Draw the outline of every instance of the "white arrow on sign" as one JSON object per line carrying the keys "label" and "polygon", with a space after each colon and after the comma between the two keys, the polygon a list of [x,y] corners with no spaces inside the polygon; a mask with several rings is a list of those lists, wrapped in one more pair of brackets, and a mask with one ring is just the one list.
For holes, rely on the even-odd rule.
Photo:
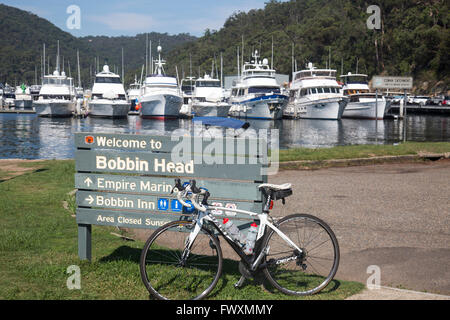
{"label": "white arrow on sign", "polygon": [[92,204],[94,200],[95,199],[91,196],[93,195],[89,195],[89,197],[84,200],[88,201],[89,204]]}
{"label": "white arrow on sign", "polygon": [[93,182],[88,176],[84,181],[85,184],[89,187]]}

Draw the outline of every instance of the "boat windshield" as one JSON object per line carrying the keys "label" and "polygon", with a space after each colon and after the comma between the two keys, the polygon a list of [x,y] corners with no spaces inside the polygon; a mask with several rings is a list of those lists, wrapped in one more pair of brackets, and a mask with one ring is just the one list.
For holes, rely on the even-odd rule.
{"label": "boat windshield", "polygon": [[194,87],[190,85],[182,85],[181,89],[183,92],[190,93],[194,90]]}
{"label": "boat windshield", "polygon": [[347,76],[343,77],[344,84],[367,84],[367,77],[365,76]]}
{"label": "boat windshield", "polygon": [[220,81],[196,81],[195,87],[220,87]]}
{"label": "boat windshield", "polygon": [[300,90],[300,96],[315,94],[332,93],[338,94],[340,91],[341,90],[337,87],[320,87],[316,88],[305,88]]}
{"label": "boat windshield", "polygon": [[360,94],[364,94],[369,93],[369,90],[367,89],[363,89],[361,90],[344,90],[344,95],[349,95]]}
{"label": "boat windshield", "polygon": [[109,83],[120,84],[121,82],[119,77],[101,77],[97,76],[95,80],[95,83]]}
{"label": "boat windshield", "polygon": [[68,78],[63,79],[59,78],[44,78],[43,82],[44,86],[45,84],[50,85],[61,85],[70,86],[72,85],[71,80],[72,79],[66,79]]}
{"label": "boat windshield", "polygon": [[280,88],[276,87],[251,87],[248,89],[248,93],[255,93],[259,94],[274,93],[279,94],[280,92]]}
{"label": "boat windshield", "polygon": [[335,78],[336,76],[336,71],[334,70],[306,70],[308,71],[304,71],[298,72],[295,76],[295,80],[313,77],[320,77]]}

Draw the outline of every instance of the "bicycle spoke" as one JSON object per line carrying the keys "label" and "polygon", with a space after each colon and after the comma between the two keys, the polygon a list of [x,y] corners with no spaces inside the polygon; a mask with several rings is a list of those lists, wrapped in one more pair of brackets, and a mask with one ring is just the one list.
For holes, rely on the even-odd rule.
{"label": "bicycle spoke", "polygon": [[[265,245],[270,247],[270,253],[266,258],[267,265],[264,271],[269,281],[278,289],[287,294],[305,295],[309,294],[316,293],[325,287],[334,276],[337,269],[339,257],[337,253],[337,241],[331,231],[325,227],[323,222],[312,216],[308,215],[297,214],[285,218],[279,221],[278,228],[305,253],[303,255],[299,255],[297,259],[290,260],[290,258],[294,258],[298,253],[291,249],[287,242],[274,232],[268,240]],[[269,264],[269,260],[273,261],[285,262],[278,264],[273,262]]]}
{"label": "bicycle spoke", "polygon": [[[142,256],[140,269],[143,281],[149,291],[157,298],[176,299],[195,299],[207,294],[213,289],[219,278],[222,266],[222,260],[219,244],[215,238],[206,232],[202,232],[198,234],[190,249],[189,253],[183,258],[186,240],[190,233],[171,232],[180,225],[185,223],[177,223],[169,223],[165,226],[161,227],[161,231],[155,233],[150,237],[145,246],[146,254]],[[211,240],[215,248],[211,248]],[[153,243],[159,243],[155,247]],[[204,250],[209,247],[212,250]]]}

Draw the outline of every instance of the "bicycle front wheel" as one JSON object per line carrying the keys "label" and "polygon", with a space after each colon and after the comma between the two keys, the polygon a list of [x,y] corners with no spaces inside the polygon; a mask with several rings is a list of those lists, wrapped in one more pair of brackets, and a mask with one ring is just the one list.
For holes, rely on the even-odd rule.
{"label": "bicycle front wheel", "polygon": [[277,228],[301,249],[301,253],[293,248],[278,234],[272,230],[268,235],[263,246],[268,248],[268,252],[266,255],[266,266],[263,270],[267,278],[274,287],[286,294],[303,296],[317,293],[327,286],[337,272],[340,256],[338,242],[331,228],[324,222],[316,217],[305,214],[295,214],[283,218],[276,224]]}
{"label": "bicycle front wheel", "polygon": [[157,299],[173,300],[202,299],[212,291],[220,277],[222,270],[222,254],[218,238],[203,226],[188,253],[185,248],[189,235],[195,225],[192,221],[173,221],[157,229],[148,239],[141,253],[140,266],[141,278],[149,292]]}

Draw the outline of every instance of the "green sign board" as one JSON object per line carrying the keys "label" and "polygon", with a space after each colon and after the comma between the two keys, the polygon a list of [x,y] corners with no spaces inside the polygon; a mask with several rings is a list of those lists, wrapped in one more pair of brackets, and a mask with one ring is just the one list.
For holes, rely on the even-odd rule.
{"label": "green sign board", "polygon": [[262,198],[257,186],[267,181],[263,170],[267,165],[267,144],[265,140],[220,138],[216,139],[206,139],[194,137],[176,137],[96,133],[75,133],[76,158],[75,186],[78,190],[76,195],[79,255],[80,259],[91,259],[91,225],[115,226],[129,228],[157,228],[170,221],[191,218],[196,208],[183,207],[176,197],[176,192],[173,192],[174,178],[180,178],[183,182],[195,178],[198,187],[207,188],[211,195],[209,203],[224,210],[216,209],[211,213],[217,218],[232,218],[240,228],[247,228],[253,219],[248,215],[231,212],[225,209],[229,208],[260,212],[262,205]]}

